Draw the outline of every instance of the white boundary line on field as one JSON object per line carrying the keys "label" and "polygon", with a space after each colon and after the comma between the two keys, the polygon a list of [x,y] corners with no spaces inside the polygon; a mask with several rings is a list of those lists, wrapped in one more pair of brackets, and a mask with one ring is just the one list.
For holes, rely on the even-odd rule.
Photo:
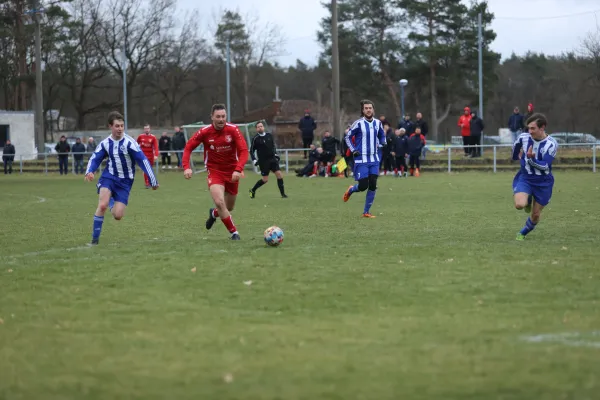
{"label": "white boundary line on field", "polygon": [[[540,343],[544,342],[553,343],[558,343],[571,346],[580,347],[588,347],[600,349],[600,331],[593,331],[591,332],[569,332],[549,334],[542,334],[526,336],[521,337],[522,340],[532,343]],[[589,340],[590,336],[595,338],[597,340]]]}
{"label": "white boundary line on field", "polygon": [[47,201],[47,199],[43,197],[35,195],[25,194],[6,193],[7,195],[12,196],[18,196],[29,197],[33,197],[37,199],[38,200],[37,203],[43,203]]}

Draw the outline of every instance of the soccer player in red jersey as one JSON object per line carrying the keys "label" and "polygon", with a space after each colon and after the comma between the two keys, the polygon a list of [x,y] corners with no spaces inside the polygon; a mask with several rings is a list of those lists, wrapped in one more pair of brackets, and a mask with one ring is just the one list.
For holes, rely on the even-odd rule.
{"label": "soccer player in red jersey", "polygon": [[194,134],[187,143],[184,150],[182,163],[184,171],[184,178],[189,179],[193,176],[193,172],[190,168],[190,159],[192,151],[202,143],[204,147],[204,162],[208,172],[207,180],[210,193],[215,206],[209,210],[209,217],[206,222],[206,229],[211,229],[218,216],[230,233],[232,240],[240,240],[240,236],[234,224],[230,213],[234,208],[238,191],[239,181],[249,156],[248,146],[237,126],[226,122],[226,107],[222,104],[216,104],[212,106],[211,115],[212,124],[201,129]]}
{"label": "soccer player in red jersey", "polygon": [[[156,137],[150,133],[150,126],[145,124],[144,128],[144,132],[138,136],[137,141],[142,151],[152,166],[154,165],[155,159],[159,157],[158,142]],[[145,185],[147,189],[151,187],[150,177],[145,173],[144,174]]]}

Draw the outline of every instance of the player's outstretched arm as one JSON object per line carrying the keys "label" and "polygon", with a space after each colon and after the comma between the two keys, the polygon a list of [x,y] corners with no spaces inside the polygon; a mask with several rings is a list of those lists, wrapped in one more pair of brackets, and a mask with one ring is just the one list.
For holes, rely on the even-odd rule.
{"label": "player's outstretched arm", "polygon": [[92,181],[94,178],[94,173],[97,171],[107,154],[104,148],[101,143],[97,147],[89,160],[88,163],[84,179],[87,181]]}
{"label": "player's outstretched arm", "polygon": [[128,149],[129,153],[134,159],[139,166],[149,178],[151,186],[155,191],[159,186],[158,182],[152,169],[150,162],[138,146],[132,142]]}
{"label": "player's outstretched arm", "polygon": [[[184,178],[189,179],[193,176],[193,172],[190,167],[190,161],[192,152],[200,145],[203,141],[202,131],[200,130],[195,133],[188,141],[185,146],[183,153],[182,160],[182,167],[184,170]],[[207,150],[205,147],[204,151],[206,152]]]}

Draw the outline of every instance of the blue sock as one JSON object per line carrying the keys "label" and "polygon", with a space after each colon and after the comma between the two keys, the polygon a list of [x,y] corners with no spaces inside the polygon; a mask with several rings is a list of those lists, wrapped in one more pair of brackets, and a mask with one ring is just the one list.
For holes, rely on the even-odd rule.
{"label": "blue sock", "polygon": [[352,194],[359,191],[358,188],[358,184],[356,184],[350,188],[349,193]]}
{"label": "blue sock", "polygon": [[524,236],[531,232],[531,231],[535,229],[536,225],[531,220],[531,218],[528,218],[525,225],[521,231],[519,232]]}
{"label": "blue sock", "polygon": [[364,214],[369,213],[371,207],[374,201],[376,191],[374,191],[368,190],[366,196],[365,201]]}
{"label": "blue sock", "polygon": [[109,208],[112,212],[112,208],[114,207],[114,202],[115,204],[114,198],[111,197],[109,201]]}
{"label": "blue sock", "polygon": [[104,219],[104,217],[102,216],[98,216],[94,215],[93,229],[93,233],[92,237],[94,240],[98,240],[100,236]]}

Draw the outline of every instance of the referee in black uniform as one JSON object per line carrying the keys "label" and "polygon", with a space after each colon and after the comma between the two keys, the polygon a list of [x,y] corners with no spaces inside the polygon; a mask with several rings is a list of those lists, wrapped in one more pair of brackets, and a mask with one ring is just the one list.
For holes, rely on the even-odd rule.
{"label": "referee in black uniform", "polygon": [[262,178],[256,182],[253,188],[249,190],[250,198],[255,198],[256,190],[268,182],[268,175],[273,172],[277,178],[278,188],[283,199],[289,197],[285,194],[284,187],[283,176],[280,170],[279,164],[280,158],[277,154],[276,147],[272,134],[265,132],[265,128],[263,122],[258,122],[256,126],[257,134],[252,141],[250,151],[251,157],[254,165],[259,167]]}

